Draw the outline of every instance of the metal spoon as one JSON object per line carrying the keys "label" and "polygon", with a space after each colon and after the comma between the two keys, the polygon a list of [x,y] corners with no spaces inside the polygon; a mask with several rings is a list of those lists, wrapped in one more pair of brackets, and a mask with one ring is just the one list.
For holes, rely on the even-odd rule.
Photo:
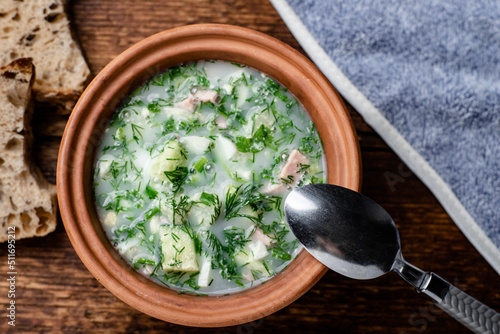
{"label": "metal spoon", "polygon": [[378,277],[390,271],[395,271],[418,291],[426,294],[442,309],[476,333],[500,333],[500,314],[471,297],[432,272],[425,272],[405,261],[402,256],[399,236],[395,223],[386,211],[371,199],[354,191],[334,185],[320,184],[298,187],[288,195],[285,202],[285,214],[292,231],[297,238],[315,258],[331,269],[347,277],[358,279],[370,279]]}

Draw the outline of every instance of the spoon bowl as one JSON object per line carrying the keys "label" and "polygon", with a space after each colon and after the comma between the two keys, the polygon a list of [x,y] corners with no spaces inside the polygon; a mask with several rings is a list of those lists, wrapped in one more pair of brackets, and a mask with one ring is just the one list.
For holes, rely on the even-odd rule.
{"label": "spoon bowl", "polygon": [[395,223],[387,212],[374,201],[355,192],[341,187],[320,184],[297,188],[288,195],[285,204],[285,213],[291,229],[298,239],[313,256],[333,270],[345,276],[356,279],[370,279],[378,277],[392,270],[394,262],[400,253],[400,239]]}
{"label": "spoon bowl", "polygon": [[418,291],[426,294],[442,309],[476,333],[500,333],[500,314],[471,297],[432,272],[425,272],[405,261],[402,256],[399,235],[394,221],[382,207],[369,198],[352,190],[339,186],[324,184],[317,184],[296,188],[287,196],[284,206],[285,215],[292,231],[296,237],[315,258],[331,269],[345,276],[356,279],[370,279],[378,277],[390,271],[395,271]]}

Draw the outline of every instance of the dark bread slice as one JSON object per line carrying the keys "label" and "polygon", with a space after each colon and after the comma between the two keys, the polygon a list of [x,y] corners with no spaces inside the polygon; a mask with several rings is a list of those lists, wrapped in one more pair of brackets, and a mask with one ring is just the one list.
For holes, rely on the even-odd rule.
{"label": "dark bread slice", "polygon": [[57,208],[56,187],[46,181],[39,169],[30,162],[30,150],[33,139],[30,124],[32,112],[31,94],[35,73],[31,58],[21,58],[6,66],[0,68],[0,232],[0,242],[7,241],[9,232],[15,232],[16,239],[38,236],[44,236],[55,229],[57,220]]}
{"label": "dark bread slice", "polygon": [[2,0],[0,8],[0,66],[5,65],[18,58],[27,57],[32,58],[37,70],[37,77],[34,83],[33,89],[36,100],[58,106],[63,113],[69,113],[86,86],[90,77],[90,71],[79,47],[72,35],[65,10],[66,0]]}

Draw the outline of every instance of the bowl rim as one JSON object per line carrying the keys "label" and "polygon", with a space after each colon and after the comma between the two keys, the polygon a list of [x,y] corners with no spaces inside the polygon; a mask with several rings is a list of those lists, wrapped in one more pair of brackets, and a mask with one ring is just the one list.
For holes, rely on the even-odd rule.
{"label": "bowl rim", "polygon": [[[342,153],[327,161],[328,183],[334,183],[359,191],[361,179],[361,161],[359,145],[353,123],[341,98],[321,72],[307,58],[291,47],[272,37],[254,30],[237,26],[218,24],[197,24],[175,28],[158,33],[135,44],[112,60],[92,81],[80,97],[68,121],[62,138],[57,165],[57,187],[60,212],[68,236],[79,257],[95,278],[119,299],[142,312],[159,319],[178,324],[199,327],[220,327],[246,323],[266,316],[290,304],[312,287],[328,270],[304,250],[292,261],[288,267],[265,283],[244,291],[224,296],[195,296],[184,294],[163,287],[124,266],[124,260],[120,260],[102,238],[102,233],[96,225],[95,214],[89,206],[89,182],[91,178],[94,150],[109,119],[105,114],[113,111],[124,98],[123,92],[127,92],[151,76],[176,64],[198,59],[217,59],[237,62],[254,67],[273,77],[289,89],[306,108],[315,122],[326,152]],[[305,84],[310,85],[313,89],[305,88]],[[316,106],[308,109],[306,105]],[[330,138],[326,144],[324,138]]]}

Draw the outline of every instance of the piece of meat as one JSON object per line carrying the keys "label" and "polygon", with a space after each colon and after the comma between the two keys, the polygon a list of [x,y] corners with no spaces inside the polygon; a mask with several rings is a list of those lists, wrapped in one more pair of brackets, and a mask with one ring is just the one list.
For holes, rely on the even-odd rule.
{"label": "piece of meat", "polygon": [[190,95],[185,99],[175,105],[175,107],[182,109],[191,113],[194,112],[195,108],[196,108],[197,102],[194,97]]}
{"label": "piece of meat", "polygon": [[267,194],[279,194],[285,191],[287,187],[292,187],[296,185],[302,175],[303,171],[301,171],[303,165],[308,165],[309,161],[307,157],[302,154],[295,148],[290,154],[284,166],[282,167],[278,176],[279,180],[279,183],[269,183],[265,188],[264,186],[263,192]]}
{"label": "piece of meat", "polygon": [[218,116],[215,120],[215,122],[220,129],[227,129],[228,127],[228,122],[226,118],[222,116]]}
{"label": "piece of meat", "polygon": [[270,182],[267,184],[268,185],[263,187],[262,191],[264,194],[273,195],[278,195],[283,193],[286,189],[286,187],[281,183],[270,183]]}
{"label": "piece of meat", "polygon": [[250,239],[252,241],[260,241],[266,246],[270,246],[270,245],[274,240],[272,239],[267,235],[261,229],[255,225],[251,225],[246,231],[246,237]]}
{"label": "piece of meat", "polygon": [[281,170],[278,176],[281,180],[290,180],[290,182],[286,181],[287,185],[295,186],[299,180],[302,174],[301,169],[301,165],[308,165],[309,161],[307,157],[300,153],[298,150],[294,149],[290,154],[288,158],[286,163]]}
{"label": "piece of meat", "polygon": [[260,241],[266,246],[270,246],[270,245],[273,241],[270,237],[263,232],[261,228],[255,227],[255,232],[250,236],[250,240],[255,241]]}
{"label": "piece of meat", "polygon": [[197,90],[192,94],[191,94],[185,99],[175,105],[176,107],[187,111],[191,113],[195,111],[196,107],[200,101],[203,102],[210,102],[215,103],[218,95],[216,91],[210,90]]}
{"label": "piece of meat", "polygon": [[210,90],[198,90],[194,93],[194,97],[200,101],[205,102],[210,102],[215,103],[218,95],[216,91]]}

